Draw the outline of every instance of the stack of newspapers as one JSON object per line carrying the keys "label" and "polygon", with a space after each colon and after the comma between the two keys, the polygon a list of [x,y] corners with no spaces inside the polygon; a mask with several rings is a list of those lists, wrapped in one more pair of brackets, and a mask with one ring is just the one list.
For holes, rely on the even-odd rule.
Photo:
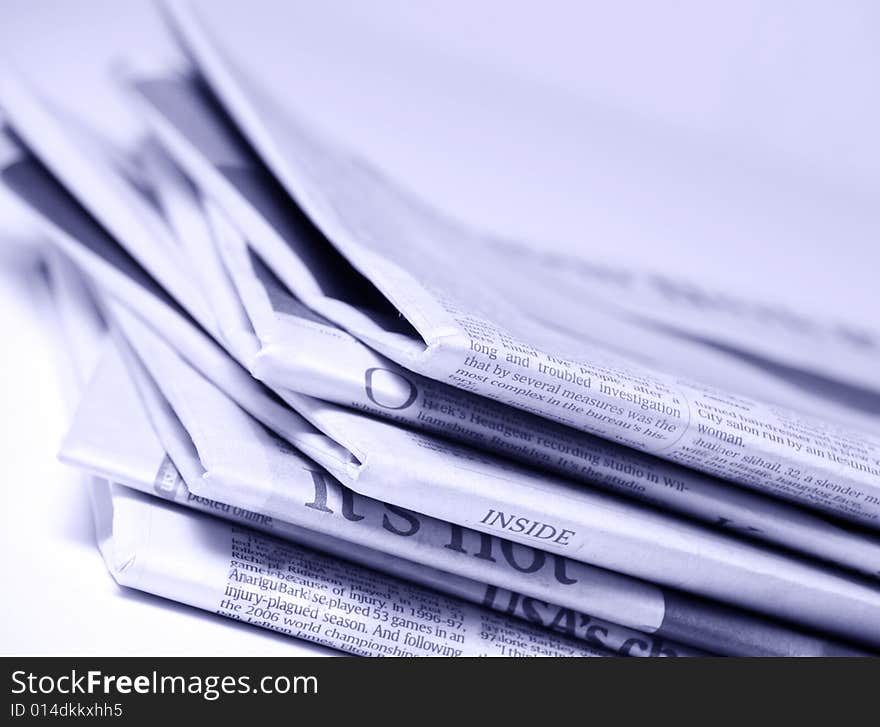
{"label": "stack of newspapers", "polygon": [[149,132],[135,150],[117,148],[76,117],[33,91],[27,79],[12,69],[0,73],[0,175],[6,191],[40,224],[61,333],[80,395],[59,457],[88,474],[100,552],[118,583],[258,626],[361,655],[569,656],[854,655],[880,651],[880,411],[878,343],[856,332],[821,326],[785,310],[702,305],[689,290],[648,275],[624,275],[463,228],[291,114],[278,94],[244,72],[235,48],[183,3],[174,3],[167,17],[189,62],[173,69],[117,68],[115,79]]}

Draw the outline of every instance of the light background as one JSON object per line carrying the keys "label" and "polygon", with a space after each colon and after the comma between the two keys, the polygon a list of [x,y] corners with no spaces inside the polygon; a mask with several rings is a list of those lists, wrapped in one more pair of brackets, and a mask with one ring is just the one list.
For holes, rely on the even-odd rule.
{"label": "light background", "polygon": [[[202,2],[217,22],[234,28],[252,72],[270,86],[290,88],[284,102],[368,157],[440,207],[480,227],[583,257],[699,279],[741,294],[789,304],[819,316],[879,327],[877,273],[880,268],[880,84],[879,3],[869,2],[617,2],[466,0],[278,2]],[[48,332],[26,274],[33,261],[20,224],[0,196],[0,300],[3,510],[0,653],[312,653],[308,647],[115,587],[96,552],[86,500],[76,478],[53,459],[67,421]],[[130,140],[136,128],[107,79],[108,63],[125,53],[165,60],[175,54],[149,2],[0,0],[0,50],[55,100],[77,111],[118,141]]]}

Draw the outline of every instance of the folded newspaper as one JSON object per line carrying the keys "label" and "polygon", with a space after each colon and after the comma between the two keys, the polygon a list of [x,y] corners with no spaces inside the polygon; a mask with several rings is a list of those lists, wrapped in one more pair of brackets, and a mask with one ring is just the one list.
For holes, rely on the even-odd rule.
{"label": "folded newspaper", "polygon": [[184,3],[172,4],[167,18],[192,64],[182,69],[119,68],[115,79],[149,132],[135,149],[117,149],[77,117],[40,97],[18,72],[0,67],[0,178],[55,249],[49,270],[80,396],[60,457],[90,475],[98,543],[110,571],[121,584],[360,655],[848,655],[880,651],[880,354],[819,323],[775,320],[787,333],[772,336],[741,304],[718,312],[682,307],[680,289],[647,274],[614,277],[585,265],[463,228],[304,124],[241,68],[230,39]]}

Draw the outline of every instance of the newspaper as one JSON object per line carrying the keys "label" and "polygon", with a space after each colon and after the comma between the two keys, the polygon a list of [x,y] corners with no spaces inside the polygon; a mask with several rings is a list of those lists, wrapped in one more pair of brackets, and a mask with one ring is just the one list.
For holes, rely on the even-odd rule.
{"label": "newspaper", "polygon": [[[160,147],[149,141],[135,163],[69,114],[35,97],[17,75],[0,68],[0,99],[13,129],[0,137],[0,166],[6,184],[30,207],[55,244],[90,276],[102,314],[110,318],[158,434],[166,476],[204,509],[226,510],[251,522],[337,522],[345,537],[306,528],[301,540],[326,544],[331,554],[388,569],[534,622],[548,625],[592,644],[595,636],[574,633],[571,622],[604,626],[576,609],[591,601],[597,614],[622,622],[607,640],[617,654],[671,636],[724,653],[852,653],[825,635],[880,648],[880,586],[792,553],[791,549],[876,576],[877,540],[753,495],[759,515],[737,523],[716,513],[726,507],[748,510],[750,496],[715,481],[713,473],[865,525],[875,516],[879,440],[839,420],[876,426],[877,405],[870,356],[853,353],[851,373],[811,364],[805,345],[788,352],[782,340],[767,345],[756,327],[713,337],[708,317],[677,318],[652,307],[652,291],[637,287],[628,301],[555,270],[553,264],[506,241],[485,240],[444,218],[280,113],[217,49],[184,5],[173,12],[185,43],[232,116],[252,165],[231,184],[204,192],[182,175]],[[564,468],[597,450],[579,451],[548,476],[532,450],[517,465],[502,456],[505,446],[474,447],[467,434],[494,429],[482,419],[447,440],[448,420],[411,427],[403,410],[432,387],[465,404],[464,418],[488,406],[509,443],[511,421],[525,421],[529,438],[555,427],[576,443],[583,437],[607,456],[597,473],[610,493],[598,493]],[[179,572],[166,556],[151,565],[152,538],[140,537],[147,511],[122,526],[134,495],[112,486],[95,489],[104,550],[115,570],[180,593]],[[670,508],[705,521],[701,526],[649,508],[652,496],[625,494],[626,468],[642,460],[667,473],[696,466],[699,496]],[[333,361],[334,374],[317,372],[315,346],[278,322],[284,305],[332,340],[319,355]],[[223,179],[222,164],[168,132],[163,142],[176,155],[204,158],[191,177]],[[82,457],[122,480],[134,460],[105,449]],[[772,534],[723,534],[772,513],[787,523]],[[286,545],[252,570],[270,568],[284,581],[278,564],[296,557]],[[246,539],[229,556],[238,560],[244,551],[273,549]],[[814,637],[792,631],[773,619],[823,633]],[[755,545],[754,538],[785,546],[785,551]],[[344,348],[362,359],[334,358]],[[283,223],[266,213],[284,208]],[[371,636],[396,639],[378,627]],[[321,397],[321,385],[338,393]]]}
{"label": "newspaper", "polygon": [[[317,472],[304,479],[300,462],[268,434],[263,432],[216,388],[190,368],[142,325],[139,329],[125,316],[118,319],[186,430],[191,434],[206,473],[200,481],[192,480],[192,492],[294,522],[301,522],[303,506],[331,516],[338,507],[334,526],[344,528],[343,538],[367,538],[366,545],[382,542],[380,548],[457,573],[464,566],[473,577],[591,613],[644,630],[675,631],[677,638],[692,643],[693,636],[681,632],[669,604],[691,611],[690,625],[697,623],[706,631],[698,645],[718,651],[732,648],[727,642],[732,633],[755,649],[755,639],[766,642],[764,648],[780,648],[767,640],[774,627],[726,608],[723,618],[708,624],[717,609],[631,579],[627,579],[551,555],[536,547],[547,547],[538,538],[525,547],[464,530],[402,508],[353,495]],[[442,457],[433,463],[454,480],[466,481],[468,472],[456,477]],[[226,444],[230,441],[250,444],[256,451],[244,445],[231,449]],[[774,603],[772,613],[790,615]],[[805,574],[792,571],[785,575],[795,580]],[[402,451],[393,440],[387,443],[392,451]],[[299,473],[302,491],[293,486]],[[506,473],[496,470],[493,475],[500,480]],[[787,648],[788,633],[780,634]],[[804,588],[795,582],[785,588]],[[763,568],[767,562],[754,561]],[[646,621],[661,616],[659,621]]]}
{"label": "newspaper", "polygon": [[[150,292],[147,284],[122,272],[122,264],[96,266],[92,251],[99,248],[100,229],[75,216],[76,208],[68,198],[37,193],[34,176],[39,170],[22,162],[13,166],[31,185],[12,184],[51,220],[77,220],[76,232],[89,235],[84,248],[56,223],[47,222],[47,230],[94,274],[106,276],[115,296],[122,298],[160,331],[187,359],[249,413],[326,467],[350,487],[385,501],[491,534],[497,534],[498,502],[513,503],[532,523],[527,526],[522,519],[504,532],[505,538],[562,555],[705,595],[870,644],[874,642],[876,589],[817,568],[591,492],[567,482],[544,477],[351,412],[304,397],[294,397],[300,410],[324,429],[336,429],[332,440],[276,401],[171,304]],[[128,313],[127,329],[140,325],[149,337],[149,329]],[[510,514],[502,514],[500,522],[512,523]],[[583,609],[604,617],[598,608]],[[478,512],[491,502],[490,513]],[[645,620],[626,625],[644,626]],[[42,180],[51,189],[52,179]]]}
{"label": "newspaper", "polygon": [[[105,352],[99,369],[86,392],[60,452],[62,459],[105,479],[240,523],[318,550],[446,593],[556,630],[621,655],[696,656],[704,652],[662,638],[609,623],[572,610],[434,568],[363,545],[303,527],[197,494],[186,483],[200,483],[205,473],[194,448],[179,424],[168,416],[169,408],[147,390],[144,399],[152,410],[152,426],[129,376],[138,376],[136,367],[127,370],[113,348]],[[319,471],[315,465],[299,457],[289,479],[295,491],[309,486]],[[299,519],[310,526],[321,525],[321,514]],[[160,439],[168,443],[174,465]],[[152,383],[140,381],[141,390]],[[158,439],[153,426],[163,435]],[[371,545],[383,545],[374,538]]]}
{"label": "newspaper", "polygon": [[96,480],[91,491],[99,545],[109,570],[118,583],[243,622],[360,655],[371,656],[602,656],[608,654],[588,645],[437,592],[369,570],[248,528],[164,502],[133,490]]}
{"label": "newspaper", "polygon": [[[138,380],[141,396],[163,445],[151,433],[143,415],[132,417],[139,406],[130,380],[117,357],[108,354],[80,406],[62,450],[63,459],[104,477],[196,507],[245,520],[250,524],[382,570],[394,563],[393,573],[465,598],[498,608],[590,640],[599,637],[602,646],[621,654],[636,642],[649,644],[643,653],[694,654],[694,650],[661,638],[670,629],[702,643],[714,643],[723,653],[781,655],[855,652],[730,611],[701,604],[702,614],[673,594],[665,595],[663,623],[650,637],[546,601],[547,594],[560,593],[566,600],[583,603],[612,593],[604,581],[575,564],[557,562],[553,575],[556,590],[536,584],[548,571],[526,573],[497,564],[489,555],[507,556],[504,543],[361,497],[323,477],[314,464],[297,457],[277,441],[263,451],[270,479],[236,470],[245,491],[263,491],[262,500],[278,503],[255,512],[231,505],[214,477],[219,470],[232,471],[215,457],[203,464],[191,438],[153,385],[134,360],[127,369]],[[624,614],[651,591],[629,589],[629,598],[617,596],[617,605]],[[464,573],[523,588],[529,596],[451,573]],[[166,448],[181,472],[184,483],[165,455]],[[708,615],[716,621],[714,632],[703,623]],[[271,515],[280,512],[300,527]],[[684,622],[669,614],[690,614]],[[311,540],[303,541],[303,531],[311,534]],[[518,558],[528,549],[516,548]],[[276,495],[265,493],[274,487]]]}
{"label": "newspaper", "polygon": [[[359,272],[371,282],[410,326],[383,327],[374,317],[353,314],[351,307],[326,305],[319,311],[392,359],[421,374],[687,466],[876,528],[880,517],[880,440],[875,436],[787,408],[658,370],[614,350],[615,341],[590,341],[564,328],[571,308],[556,310],[554,321],[538,321],[522,313],[525,302],[514,303],[486,272],[493,259],[474,237],[400,191],[363,164],[333,149],[279,111],[274,101],[238,68],[213,40],[185,2],[168,6],[176,29],[211,86],[259,154],[307,216]],[[304,276],[300,267],[284,271],[286,284],[305,302],[318,295],[312,275]]]}
{"label": "newspaper", "polygon": [[[395,421],[496,453],[639,500],[876,576],[880,571],[880,546],[818,517],[703,474],[418,375],[382,356],[304,305],[282,283],[230,224],[222,224],[214,239],[234,284],[244,312],[225,302],[231,335],[248,340],[248,351],[241,357],[251,374],[273,386],[290,389]],[[206,90],[190,77],[172,76],[131,82],[157,132],[196,179],[251,229],[254,239],[277,238],[276,249],[283,250],[295,234],[283,201],[272,193],[272,181],[211,103]]]}
{"label": "newspaper", "polygon": [[[315,393],[326,397],[331,390],[344,399],[346,390],[360,392],[361,407],[387,414],[390,408],[395,417],[440,434],[457,434],[459,439],[479,443],[488,439],[489,448],[588,482],[595,482],[623,494],[663,506],[865,572],[875,574],[880,570],[880,547],[811,516],[721,486],[686,469],[656,461],[561,427],[550,425],[535,417],[513,413],[508,407],[496,406],[424,379],[412,383],[385,358],[385,367],[365,365],[383,358],[353,342],[342,350],[328,350],[328,344],[341,344],[347,337],[319,324],[314,319],[287,334],[311,332],[306,341],[324,340],[317,359],[307,356],[310,366],[297,366],[298,373],[333,370],[323,362],[359,361],[346,376],[324,376]],[[151,165],[162,183],[155,186],[182,242],[198,262],[203,290],[210,296],[216,316],[225,321],[238,315],[235,305],[222,307],[229,296],[220,294],[229,284],[221,270],[210,270],[212,261],[205,238],[204,221],[191,211],[193,193],[155,149]],[[253,331],[225,330],[219,336],[258,374],[261,361],[278,360],[279,336],[269,338],[269,346],[254,355]],[[216,236],[230,238],[219,213],[210,214]],[[401,413],[400,401],[406,402],[419,387],[425,393],[415,399],[424,406],[406,406],[407,416]],[[245,302],[261,297],[250,292],[246,282],[238,287]],[[290,347],[281,346],[281,361],[296,360]],[[529,445],[511,445],[510,433],[516,431]],[[300,376],[305,389],[316,376]],[[273,295],[277,301],[284,293],[276,284]],[[155,268],[158,264],[156,256],[151,256]],[[143,257],[145,244],[138,245]],[[472,426],[461,426],[462,418]]]}

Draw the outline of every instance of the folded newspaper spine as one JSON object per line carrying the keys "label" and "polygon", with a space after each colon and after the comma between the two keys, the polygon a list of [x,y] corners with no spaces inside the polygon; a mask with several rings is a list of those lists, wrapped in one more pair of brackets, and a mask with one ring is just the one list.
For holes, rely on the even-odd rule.
{"label": "folded newspaper spine", "polygon": [[91,492],[99,546],[109,569],[118,583],[240,621],[360,655],[377,656],[604,656],[608,653],[526,623],[410,583],[378,573],[252,530],[166,503],[134,491],[96,480]]}

